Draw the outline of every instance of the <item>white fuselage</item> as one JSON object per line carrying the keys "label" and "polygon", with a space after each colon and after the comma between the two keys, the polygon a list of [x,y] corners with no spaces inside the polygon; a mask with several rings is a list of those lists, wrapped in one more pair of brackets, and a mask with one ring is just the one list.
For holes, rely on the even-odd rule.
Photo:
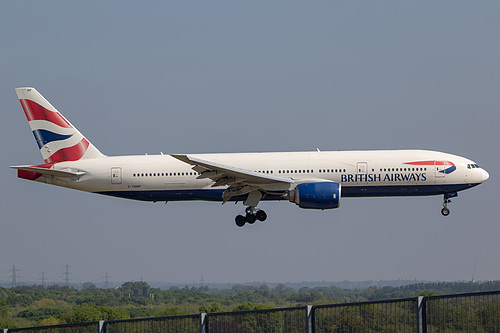
{"label": "white fuselage", "polygon": [[[301,182],[326,180],[340,183],[342,187],[342,197],[434,195],[458,192],[480,184],[488,178],[487,172],[468,159],[447,153],[423,150],[381,150],[379,151],[335,151],[255,153],[199,154],[189,155],[208,161],[240,169],[293,180],[291,183],[269,184],[263,200],[277,200],[286,199],[281,195]],[[202,200],[221,201],[223,193],[227,186],[213,186],[214,182],[206,178],[198,179],[200,174],[192,169],[191,166],[169,155],[142,155],[138,156],[116,156],[57,163],[52,168],[58,170],[79,170],[86,173],[78,179],[58,177],[44,174],[36,181],[97,193],[138,200],[155,201]],[[236,196],[230,200],[242,200],[245,198]]]}

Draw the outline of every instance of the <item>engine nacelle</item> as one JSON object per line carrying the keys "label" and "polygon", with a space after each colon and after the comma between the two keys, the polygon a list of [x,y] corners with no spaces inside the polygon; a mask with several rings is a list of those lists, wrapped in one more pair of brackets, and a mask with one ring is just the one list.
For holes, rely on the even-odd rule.
{"label": "engine nacelle", "polygon": [[338,208],[340,204],[341,190],[341,184],[334,182],[315,182],[313,183],[302,183],[296,186],[295,189],[289,191],[288,195],[289,197],[289,201],[297,204],[300,208],[313,209],[329,209]]}

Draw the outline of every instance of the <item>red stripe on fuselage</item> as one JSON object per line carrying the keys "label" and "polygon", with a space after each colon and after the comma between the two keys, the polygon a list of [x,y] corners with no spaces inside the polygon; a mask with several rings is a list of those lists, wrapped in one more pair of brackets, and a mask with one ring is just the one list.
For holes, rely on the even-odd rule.
{"label": "red stripe on fuselage", "polygon": [[75,161],[80,159],[85,153],[90,143],[84,138],[80,142],[73,146],[66,148],[61,149],[57,151],[46,159],[45,160],[46,163],[54,163],[66,161]]}
{"label": "red stripe on fuselage", "polygon": [[62,115],[57,112],[50,111],[37,103],[31,100],[25,99],[21,99],[20,101],[28,121],[37,120],[45,120],[65,128],[73,128],[70,124]]}
{"label": "red stripe on fuselage", "polygon": [[449,161],[420,161],[416,162],[408,162],[403,164],[416,165],[447,165],[454,166],[454,163],[453,163]]}

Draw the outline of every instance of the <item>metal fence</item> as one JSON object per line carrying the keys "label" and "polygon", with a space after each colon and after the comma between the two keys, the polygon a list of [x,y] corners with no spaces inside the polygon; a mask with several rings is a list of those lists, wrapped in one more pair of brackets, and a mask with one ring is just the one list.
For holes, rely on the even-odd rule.
{"label": "metal fence", "polygon": [[314,332],[322,333],[341,332],[417,332],[417,316],[416,314],[418,299],[414,298],[404,299],[386,301],[366,302],[318,306],[314,306]]}
{"label": "metal fence", "polygon": [[229,312],[192,315],[123,320],[104,321],[89,323],[26,328],[3,330],[4,333],[17,332],[52,333],[68,332],[87,333],[107,333],[124,332],[151,333],[156,332],[243,333],[265,332],[276,333],[326,333],[407,332],[411,333],[456,332],[500,333],[500,291],[423,297],[381,301],[298,307],[249,311]]}
{"label": "metal fence", "polygon": [[91,333],[102,332],[100,325],[103,322],[92,322],[88,323],[74,324],[51,326],[33,327],[29,328],[5,329],[3,331],[4,333],[9,332],[25,332],[48,333],[69,333],[67,332],[76,333]]}
{"label": "metal fence", "polygon": [[295,308],[275,309],[247,311],[207,314],[206,323],[206,332],[229,333],[255,333],[259,332],[278,333],[284,332],[295,333],[303,333],[306,326],[306,320],[305,311],[306,307],[297,307]]}
{"label": "metal fence", "polygon": [[480,293],[462,294],[445,296],[427,297],[425,304],[425,312],[426,332],[466,332],[489,333],[491,332],[500,333],[500,292],[488,292],[486,293]]}

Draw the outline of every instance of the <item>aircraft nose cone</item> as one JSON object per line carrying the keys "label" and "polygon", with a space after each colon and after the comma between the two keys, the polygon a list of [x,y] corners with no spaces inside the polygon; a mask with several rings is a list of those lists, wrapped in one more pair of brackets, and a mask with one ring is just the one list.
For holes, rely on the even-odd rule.
{"label": "aircraft nose cone", "polygon": [[489,179],[489,173],[483,169],[482,170],[482,182],[484,182]]}

